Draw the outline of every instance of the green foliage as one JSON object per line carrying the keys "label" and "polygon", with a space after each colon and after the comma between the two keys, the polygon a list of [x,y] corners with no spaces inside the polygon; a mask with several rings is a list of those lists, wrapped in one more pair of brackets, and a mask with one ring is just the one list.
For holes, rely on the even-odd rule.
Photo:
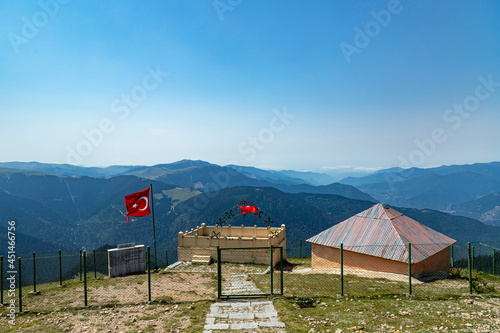
{"label": "green foliage", "polygon": [[[356,200],[336,195],[303,193],[289,194],[272,187],[233,187],[210,193],[205,193],[132,176],[121,176],[110,178],[68,177],[12,170],[0,174],[0,220],[7,220],[17,215],[19,229],[23,232],[19,235],[18,254],[45,251],[57,251],[60,247],[66,254],[69,250],[82,248],[93,249],[105,244],[135,243],[153,247],[153,230],[150,216],[132,219],[126,224],[123,196],[145,188],[153,184],[155,199],[156,238],[158,247],[177,247],[178,232],[188,230],[204,223],[211,225],[215,224],[217,217],[242,199],[247,199],[269,214],[275,222],[273,226],[286,225],[289,247],[299,248],[298,241],[306,239],[370,207],[374,202]],[[475,220],[427,210],[398,209],[403,213],[426,225],[459,241],[484,240],[500,240],[500,228],[485,225]],[[223,169],[189,160],[178,165],[158,166],[157,169],[173,171],[167,175],[188,181],[187,175],[196,175],[208,180],[211,171],[219,171]],[[231,220],[232,225],[264,226],[261,220],[250,215],[245,218],[238,216]],[[75,267],[78,262],[72,261],[63,266],[67,277],[75,276],[79,271]],[[230,178],[228,186],[240,183],[240,177]],[[98,267],[99,272],[104,273],[104,267]],[[310,245],[303,242],[304,250]]]}
{"label": "green foliage", "polygon": [[[493,294],[497,291],[494,284],[494,281],[500,281],[500,278],[494,277],[487,273],[481,272],[473,269],[472,274],[471,284],[474,293],[481,294]],[[452,279],[469,280],[469,275],[468,270],[463,268],[455,268],[450,271],[450,278]]]}

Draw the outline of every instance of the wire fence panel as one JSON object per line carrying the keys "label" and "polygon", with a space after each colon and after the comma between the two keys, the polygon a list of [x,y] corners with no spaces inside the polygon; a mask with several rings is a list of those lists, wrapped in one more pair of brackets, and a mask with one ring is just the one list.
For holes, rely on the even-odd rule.
{"label": "wire fence panel", "polygon": [[279,249],[274,248],[271,256],[271,248],[259,248],[255,249],[248,248],[238,249],[236,248],[228,249],[220,248],[220,265],[221,275],[220,279],[221,297],[241,297],[246,296],[250,297],[270,295],[276,285],[271,283],[271,266],[275,266],[279,261]]}
{"label": "wire fence panel", "polygon": [[[285,296],[311,297],[340,295],[358,297],[404,297],[409,295],[421,297],[442,297],[446,295],[453,297],[459,297],[471,292],[500,297],[500,279],[488,275],[488,282],[482,277],[490,272],[498,265],[497,252],[493,255],[492,243],[481,243],[482,247],[476,245],[470,261],[474,267],[469,280],[468,271],[468,244],[457,244],[451,247],[440,244],[411,244],[410,252],[407,246],[393,246],[377,245],[337,248],[313,245],[310,256],[306,254],[303,258],[287,258],[288,264],[285,276]],[[288,248],[286,253],[296,253],[297,249]],[[499,274],[497,268],[494,273]]]}
{"label": "wire fence panel", "polygon": [[[83,285],[78,278],[69,277],[75,266],[78,268],[79,258],[79,254],[67,255],[53,255],[43,254],[47,256],[42,257],[36,256],[35,260],[32,258],[22,258],[21,273],[23,291],[23,310],[34,312],[48,312],[57,311],[66,308],[70,308],[82,306],[83,294]],[[61,276],[64,286],[65,287],[61,287]]]}
{"label": "wire fence panel", "polygon": [[[377,245],[335,248],[312,245],[306,246],[305,242],[291,241],[283,252],[284,263],[282,268],[280,248],[274,248],[272,257],[270,248],[254,249],[220,249],[221,276],[221,295],[229,297],[279,295],[283,289],[284,295],[301,299],[306,307],[310,297],[348,296],[353,297],[406,297],[410,295],[422,298],[456,298],[471,294],[500,297],[500,242],[459,243],[447,248],[437,244],[413,244],[409,246],[387,246]],[[156,258],[150,250],[150,271],[146,268],[132,275],[110,278],[108,252],[104,250],[87,251],[83,261],[83,251],[28,254],[22,255],[20,275],[22,286],[22,300],[23,310],[35,312],[49,312],[85,306],[85,295],[88,306],[110,306],[120,304],[136,304],[150,301],[165,302],[187,302],[203,300],[216,300],[219,295],[217,259],[215,248],[209,252],[208,262],[196,259],[196,251],[183,253],[180,261],[177,248],[158,248]],[[5,296],[9,283],[7,279],[7,263],[4,258],[3,283]],[[283,267],[283,278],[280,273]]]}
{"label": "wire fence panel", "polygon": [[311,256],[311,243],[309,243],[304,240],[292,239],[287,239],[286,242],[287,247],[286,250],[287,257],[294,258],[310,258]]}
{"label": "wire fence panel", "polygon": [[408,289],[408,264],[407,247],[403,246],[361,246],[359,247],[347,247],[343,249],[342,258],[343,267],[342,272],[344,276],[343,281],[343,286],[344,294],[351,296],[365,296],[376,295],[384,297],[390,295],[390,296],[403,295]]}
{"label": "wire fence panel", "polygon": [[[217,297],[217,269],[216,265],[193,264],[192,260],[186,261],[178,261],[177,254],[177,248],[157,248],[159,270],[151,272],[151,279],[152,301],[172,301],[181,302],[205,300],[215,300]],[[154,268],[154,259],[152,259],[152,268]],[[164,268],[167,264],[167,257],[169,266]]]}
{"label": "wire fence panel", "polygon": [[[158,259],[154,257],[153,251],[150,251],[150,266],[149,277],[147,264],[144,271],[129,275],[110,278],[99,270],[95,279],[93,260],[87,261],[88,300],[90,305],[96,304],[109,306],[116,304],[136,304],[150,301],[165,302],[177,302],[207,300],[216,299],[216,273],[215,266],[207,267],[201,267],[190,262],[176,262],[177,248],[157,248]],[[144,259],[147,263],[147,251]],[[167,268],[167,257],[170,264]],[[161,258],[159,254],[165,254]]]}

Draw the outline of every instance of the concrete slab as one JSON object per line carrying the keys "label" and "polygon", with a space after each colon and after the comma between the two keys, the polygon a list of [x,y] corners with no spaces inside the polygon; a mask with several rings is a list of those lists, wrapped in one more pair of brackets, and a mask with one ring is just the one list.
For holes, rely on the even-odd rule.
{"label": "concrete slab", "polygon": [[255,313],[255,318],[261,319],[264,318],[276,318],[277,316],[277,312],[275,311],[273,312]]}
{"label": "concrete slab", "polygon": [[249,313],[248,312],[244,313],[239,313],[229,314],[229,319],[236,319],[249,320],[253,320],[255,317],[253,313]]}
{"label": "concrete slab", "polygon": [[230,325],[228,324],[216,324],[212,325],[206,325],[204,329],[207,330],[225,330],[229,329]]}
{"label": "concrete slab", "polygon": [[[211,305],[209,314],[207,314],[207,323],[204,328],[204,332],[218,331],[222,330],[254,332],[264,331],[268,332],[270,328],[277,333],[284,333],[285,324],[279,321],[278,314],[271,301],[235,300],[230,300],[217,303]],[[224,287],[224,294],[229,293],[226,291],[236,292],[240,294],[245,293],[263,293],[250,281],[246,281],[247,275],[245,274],[232,275],[230,283],[226,283]],[[229,285],[238,287],[236,288],[227,287]]]}
{"label": "concrete slab", "polygon": [[232,324],[231,327],[232,330],[241,330],[256,329],[258,328],[258,324],[253,322],[249,323],[246,323]]}

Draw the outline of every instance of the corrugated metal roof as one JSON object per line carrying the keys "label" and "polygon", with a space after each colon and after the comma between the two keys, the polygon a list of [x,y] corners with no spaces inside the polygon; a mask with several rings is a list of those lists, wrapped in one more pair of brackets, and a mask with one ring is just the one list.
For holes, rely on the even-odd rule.
{"label": "corrugated metal roof", "polygon": [[310,238],[306,241],[318,245],[339,248],[342,243],[344,249],[365,254],[403,262],[408,262],[408,253],[407,249],[408,243],[412,243],[412,264],[423,260],[456,242],[456,241],[418,222],[383,204],[376,204],[370,208],[320,233]]}

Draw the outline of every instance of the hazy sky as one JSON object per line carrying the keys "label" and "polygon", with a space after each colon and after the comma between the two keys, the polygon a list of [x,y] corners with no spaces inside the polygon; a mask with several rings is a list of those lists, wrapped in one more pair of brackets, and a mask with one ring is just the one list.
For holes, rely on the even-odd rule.
{"label": "hazy sky", "polygon": [[119,164],[153,165],[185,159],[200,159],[223,165],[230,163],[275,169],[326,170],[346,167],[369,168],[400,166],[429,166],[500,161],[500,1],[409,1],[302,1],[286,0],[96,1],[42,0],[38,1],[2,1],[0,5],[0,161],[33,161],[100,166]]}

